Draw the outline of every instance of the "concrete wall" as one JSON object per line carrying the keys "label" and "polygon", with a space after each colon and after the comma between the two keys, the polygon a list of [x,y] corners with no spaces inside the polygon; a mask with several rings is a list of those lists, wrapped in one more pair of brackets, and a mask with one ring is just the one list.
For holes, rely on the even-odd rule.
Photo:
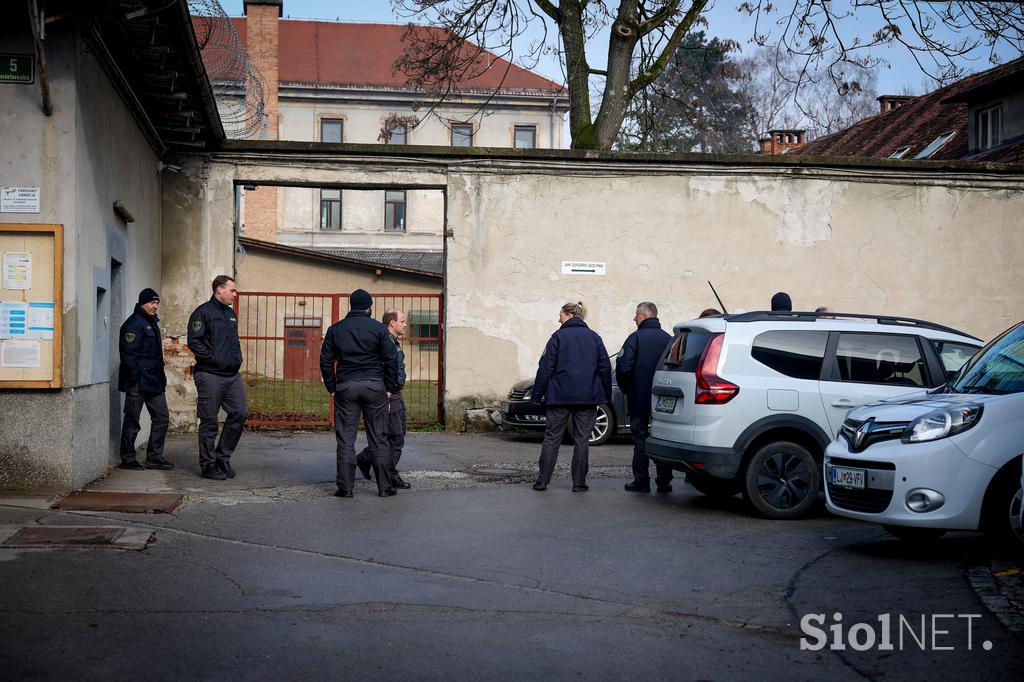
{"label": "concrete wall", "polygon": [[[666,327],[717,305],[706,281],[711,279],[730,312],[766,309],[774,291],[789,291],[798,311],[828,305],[838,311],[906,315],[948,324],[987,339],[1024,317],[1024,291],[1016,284],[1015,263],[1024,246],[1020,218],[1024,213],[1024,193],[1020,175],[1010,182],[983,175],[818,168],[652,168],[647,172],[567,165],[557,173],[525,168],[517,175],[451,169],[449,187],[449,225],[455,236],[448,241],[446,392],[450,420],[460,404],[496,402],[516,379],[532,376],[545,342],[554,329],[560,304],[581,299],[589,308],[588,324],[602,336],[610,353],[616,352],[632,329],[635,304],[644,299],[658,303]],[[563,259],[605,262],[608,276],[564,275],[560,270]]]}
{"label": "concrete wall", "polygon": [[[447,185],[449,238],[446,247],[445,387],[447,419],[459,425],[466,407],[495,404],[516,380],[531,376],[563,302],[582,300],[590,310],[588,320],[614,354],[630,331],[636,302],[655,300],[666,328],[717,305],[705,280],[712,280],[731,312],[766,308],[774,291],[789,291],[798,310],[828,305],[839,311],[903,315],[945,323],[987,339],[1024,317],[1024,293],[1016,282],[1015,256],[1024,248],[1019,216],[1024,215],[1024,170],[992,172],[982,165],[747,157],[638,157],[578,153],[530,157],[490,152],[483,158],[443,153],[418,157],[344,154],[331,161],[298,148],[272,158],[229,151],[214,156],[212,197],[224,196],[217,183],[232,173],[241,179],[301,185],[305,183]],[[562,260],[601,261],[607,266],[606,276],[563,275]],[[207,226],[227,226],[230,208],[215,198],[201,203],[219,215],[204,221]],[[218,234],[197,235],[196,244],[230,243],[230,232],[222,227]]]}
{"label": "concrete wall", "polygon": [[[39,82],[31,86],[4,85],[0,102],[0,134],[5,152],[0,158],[0,185],[41,187],[41,211],[37,214],[0,214],[1,222],[58,223],[64,225],[63,389],[44,392],[0,391],[0,470],[0,488],[76,488],[101,475],[116,457],[121,397],[116,390],[116,344],[119,325],[132,310],[139,289],[160,284],[160,185],[155,156],[132,117],[87,47],[74,33],[70,21],[48,27],[46,49],[54,113],[49,118],[42,113]],[[14,20],[0,34],[0,52],[33,53],[27,28]],[[113,212],[113,201],[121,200],[137,218],[127,227]]]}

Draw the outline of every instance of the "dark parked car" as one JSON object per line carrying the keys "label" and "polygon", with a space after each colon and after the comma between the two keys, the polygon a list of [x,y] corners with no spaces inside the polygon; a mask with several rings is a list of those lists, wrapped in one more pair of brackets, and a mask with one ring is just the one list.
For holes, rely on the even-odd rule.
{"label": "dark parked car", "polygon": [[[502,401],[500,410],[501,420],[499,426],[503,429],[530,429],[543,430],[546,424],[545,407],[531,402],[531,392],[534,380],[532,378],[517,382],[510,391],[506,400]],[[597,420],[589,439],[590,445],[602,445],[613,435],[630,433],[625,394],[620,391],[615,381],[613,368],[612,400],[610,404],[599,405]]]}

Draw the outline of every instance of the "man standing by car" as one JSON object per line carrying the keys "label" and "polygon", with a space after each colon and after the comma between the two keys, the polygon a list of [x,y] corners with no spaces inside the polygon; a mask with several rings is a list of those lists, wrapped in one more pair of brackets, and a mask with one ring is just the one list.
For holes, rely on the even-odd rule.
{"label": "man standing by car", "polygon": [[[198,432],[200,469],[202,477],[215,480],[222,480],[236,476],[230,460],[240,438],[247,412],[245,388],[239,372],[242,362],[242,356],[237,327],[237,315],[231,306],[237,295],[234,279],[221,274],[212,281],[212,298],[197,308],[189,318],[187,343],[196,360],[193,370],[198,396],[197,411],[200,422]],[[219,409],[225,408],[227,416],[220,438],[216,444]]]}
{"label": "man standing by car", "polygon": [[320,368],[326,390],[334,396],[334,414],[337,443],[336,460],[337,497],[352,498],[357,460],[354,448],[360,414],[363,418],[371,463],[380,498],[397,494],[390,480],[390,466],[386,434],[390,395],[399,391],[397,345],[385,326],[371,318],[372,298],[366,290],[358,289],[350,295],[350,311],[347,316],[329,328],[323,341],[320,359]]}
{"label": "man standing by car", "polygon": [[151,416],[151,428],[148,442],[145,468],[167,470],[175,468],[163,455],[169,417],[165,394],[166,381],[161,338],[156,312],[160,303],[159,295],[152,288],[145,288],[140,294],[133,313],[122,325],[119,332],[119,348],[120,360],[118,389],[126,394],[120,448],[121,463],[118,468],[138,470],[144,467],[137,460],[135,442],[141,427],[139,420],[144,404]]}
{"label": "man standing by car", "polygon": [[[634,452],[632,461],[633,481],[625,485],[625,491],[650,493],[649,460],[646,453],[645,441],[649,434],[653,378],[663,351],[673,338],[661,328],[656,305],[651,302],[643,302],[638,305],[633,319],[638,328],[625,341],[616,365],[616,377],[618,385],[627,397],[627,410],[630,417],[630,427],[634,442]],[[656,483],[658,492],[671,492],[672,469],[665,465],[656,463]]]}
{"label": "man standing by car", "polygon": [[[405,359],[404,352],[401,347],[400,338],[404,333],[406,325],[404,312],[390,307],[382,316],[382,323],[387,329],[396,346],[397,378],[398,389],[390,394],[385,436],[387,445],[389,468],[392,485],[399,489],[407,489],[412,486],[400,477],[397,466],[402,454],[407,428],[406,406],[401,392],[406,380]],[[371,480],[371,459],[369,447],[362,449],[357,459],[357,465],[366,480]]]}

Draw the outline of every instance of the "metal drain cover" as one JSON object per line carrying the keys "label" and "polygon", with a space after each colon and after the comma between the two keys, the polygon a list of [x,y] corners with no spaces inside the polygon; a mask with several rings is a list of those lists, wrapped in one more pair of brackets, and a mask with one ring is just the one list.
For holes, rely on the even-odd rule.
{"label": "metal drain cover", "polygon": [[516,469],[501,467],[485,467],[473,470],[475,474],[483,476],[496,477],[504,477],[521,476],[525,473]]}
{"label": "metal drain cover", "polygon": [[18,531],[4,542],[3,546],[26,547],[103,545],[110,545],[123,535],[127,528],[122,527],[27,527]]}
{"label": "metal drain cover", "polygon": [[56,509],[87,511],[107,511],[137,513],[172,513],[184,497],[179,494],[159,493],[99,492],[83,491],[70,493],[52,506]]}

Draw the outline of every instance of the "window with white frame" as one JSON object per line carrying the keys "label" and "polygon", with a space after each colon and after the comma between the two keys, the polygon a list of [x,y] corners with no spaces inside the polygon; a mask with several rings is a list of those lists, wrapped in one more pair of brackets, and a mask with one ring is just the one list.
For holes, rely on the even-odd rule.
{"label": "window with white frame", "polygon": [[405,231],[406,211],[406,191],[401,191],[387,190],[385,193],[385,231]]}
{"label": "window with white frame", "polygon": [[320,192],[320,230],[337,230],[341,229],[341,211],[342,205],[341,190],[337,189],[322,189]]}
{"label": "window with white frame", "polygon": [[976,125],[977,143],[978,150],[987,150],[998,146],[1002,143],[1001,132],[1001,121],[1002,105],[998,105],[977,112],[975,121]]}
{"label": "window with white frame", "polygon": [[451,146],[456,147],[468,147],[473,146],[473,124],[451,123]]}
{"label": "window with white frame", "polygon": [[324,143],[339,143],[343,142],[343,120],[339,119],[329,119],[325,118],[320,120],[320,141]]}
{"label": "window with white frame", "polygon": [[389,129],[388,134],[387,144],[400,145],[404,145],[408,143],[408,129],[406,125],[400,124],[394,126]]}
{"label": "window with white frame", "polygon": [[516,125],[514,128],[514,148],[531,149],[536,147],[536,126],[530,125]]}

